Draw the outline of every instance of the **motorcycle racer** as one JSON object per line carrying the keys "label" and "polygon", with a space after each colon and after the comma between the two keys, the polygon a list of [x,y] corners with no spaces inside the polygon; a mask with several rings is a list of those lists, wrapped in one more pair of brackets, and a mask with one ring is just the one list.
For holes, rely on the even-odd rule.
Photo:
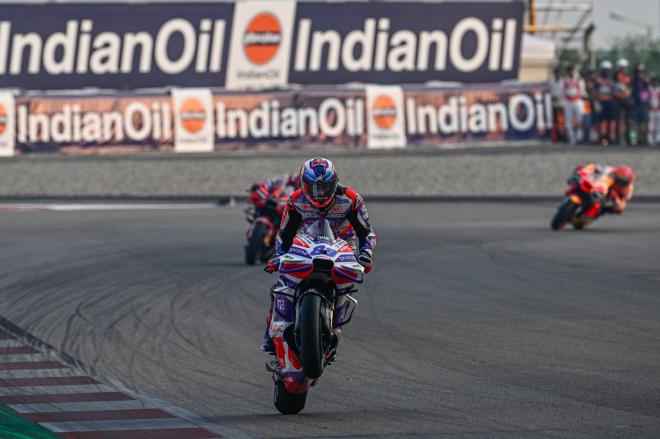
{"label": "motorcycle racer", "polygon": [[[595,213],[596,217],[606,213],[611,214],[622,214],[624,211],[633,194],[636,176],[634,172],[630,167],[625,165],[618,166],[606,166],[594,163],[583,166],[578,166],[575,170],[574,175],[569,179],[569,183],[575,183],[579,180],[585,178],[592,179],[602,183],[608,191],[602,205],[600,211]],[[586,205],[584,211],[588,213],[589,209]]]}
{"label": "motorcycle racer", "polygon": [[249,216],[254,207],[263,207],[271,193],[273,193],[275,189],[282,188],[284,193],[288,195],[300,187],[299,173],[293,173],[289,175],[272,177],[260,184],[255,183],[249,190],[249,195],[247,201],[248,206],[245,213]]}
{"label": "motorcycle racer", "polygon": [[[332,161],[322,158],[315,158],[305,162],[301,169],[299,178],[301,187],[292,193],[287,202],[283,214],[279,232],[276,239],[276,248],[274,257],[269,260],[265,270],[271,272],[277,271],[281,256],[287,253],[298,230],[308,226],[320,219],[326,219],[339,237],[351,245],[359,263],[365,268],[365,273],[372,270],[372,253],[376,243],[376,236],[370,224],[367,212],[362,197],[352,189],[338,184],[338,177]],[[271,300],[271,307],[268,314],[267,325],[262,351],[273,352],[273,343],[269,333],[273,305]],[[273,287],[277,287],[280,281]]]}

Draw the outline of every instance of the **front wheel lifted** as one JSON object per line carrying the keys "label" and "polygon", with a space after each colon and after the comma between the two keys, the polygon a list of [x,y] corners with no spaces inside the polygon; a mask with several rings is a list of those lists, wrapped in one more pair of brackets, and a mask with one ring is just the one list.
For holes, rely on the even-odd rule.
{"label": "front wheel lifted", "polygon": [[274,395],[273,401],[275,406],[280,413],[285,414],[297,414],[304,408],[306,400],[307,392],[304,392],[299,394],[289,393],[286,389],[285,384],[281,381],[275,384]]}
{"label": "front wheel lifted", "polygon": [[323,352],[321,328],[321,306],[322,298],[317,294],[307,294],[303,296],[300,308],[299,324],[300,326],[300,343],[301,359],[304,373],[308,378],[316,379],[320,377],[323,371]]}

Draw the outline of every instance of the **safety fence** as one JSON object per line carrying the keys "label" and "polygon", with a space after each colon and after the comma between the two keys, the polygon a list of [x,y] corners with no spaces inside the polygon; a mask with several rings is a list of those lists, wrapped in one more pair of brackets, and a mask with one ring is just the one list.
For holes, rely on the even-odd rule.
{"label": "safety fence", "polygon": [[230,92],[199,88],[176,88],[169,91],[74,94],[26,94],[0,93],[0,154],[5,156],[38,152],[56,152],[68,154],[94,154],[152,151],[171,152],[207,152],[217,150],[300,148],[312,145],[342,148],[391,148],[432,144],[439,145],[461,142],[536,139],[547,136],[551,125],[551,99],[546,84],[479,84],[467,86],[445,88],[385,86],[274,91]]}

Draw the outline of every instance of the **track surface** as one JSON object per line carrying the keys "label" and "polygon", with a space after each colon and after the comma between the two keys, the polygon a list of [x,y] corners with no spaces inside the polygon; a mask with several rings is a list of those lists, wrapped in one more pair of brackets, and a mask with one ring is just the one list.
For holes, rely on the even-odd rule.
{"label": "track surface", "polygon": [[239,208],[163,211],[54,212],[0,213],[0,314],[45,341],[124,383],[258,438],[585,438],[660,437],[660,205],[634,204],[624,216],[605,218],[588,231],[551,233],[547,225],[556,205],[541,203],[519,204],[472,203],[370,204],[370,215],[380,239],[373,271],[358,295],[360,305],[340,348],[338,363],[329,368],[308,397],[308,406],[300,416],[279,416],[271,405],[272,385],[257,345],[262,334],[271,278],[259,268],[242,265],[243,216]]}

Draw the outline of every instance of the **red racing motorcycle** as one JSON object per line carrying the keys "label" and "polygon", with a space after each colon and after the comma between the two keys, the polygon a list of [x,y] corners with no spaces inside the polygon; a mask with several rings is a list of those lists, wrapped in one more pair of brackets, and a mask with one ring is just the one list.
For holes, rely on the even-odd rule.
{"label": "red racing motorcycle", "polygon": [[580,230],[586,227],[598,218],[601,214],[604,203],[607,201],[608,187],[606,177],[590,175],[577,175],[568,180],[569,185],[565,192],[565,197],[558,209],[551,222],[551,230],[561,230],[565,225],[570,223],[575,229]]}
{"label": "red racing motorcycle", "polygon": [[270,190],[264,185],[254,185],[250,191],[249,199],[249,203],[245,210],[246,215],[246,219],[250,225],[246,232],[245,257],[245,262],[249,265],[254,265],[256,261],[265,262],[273,255],[275,246],[275,237],[277,235],[284,206],[288,198],[289,194],[280,187],[276,187]]}

